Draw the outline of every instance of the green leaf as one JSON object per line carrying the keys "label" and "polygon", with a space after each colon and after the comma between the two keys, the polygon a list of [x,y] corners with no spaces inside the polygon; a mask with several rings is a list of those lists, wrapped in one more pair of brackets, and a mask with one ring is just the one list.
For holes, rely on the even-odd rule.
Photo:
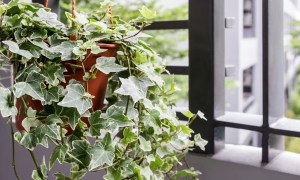
{"label": "green leaf", "polygon": [[12,97],[12,94],[10,90],[9,89],[0,87],[0,108],[1,114],[3,117],[7,117],[16,115],[17,113],[17,109],[14,105]]}
{"label": "green leaf", "polygon": [[88,18],[86,14],[85,16],[85,14],[76,12],[75,14],[75,18],[73,18],[73,21],[80,25],[84,25],[88,23],[90,21],[86,18]]}
{"label": "green leaf", "polygon": [[38,17],[33,17],[33,21],[34,19],[35,21],[43,23],[47,25],[56,29],[60,29],[65,28],[64,24],[57,20],[57,14],[55,13],[49,12],[44,9],[40,9],[36,12],[37,16]]}
{"label": "green leaf", "polygon": [[42,172],[43,178],[44,176],[46,180],[48,176],[48,173],[47,175],[48,170],[46,165],[45,156],[43,156],[43,160],[41,166],[40,164],[41,170],[41,174]]}
{"label": "green leaf", "polygon": [[91,53],[94,54],[99,54],[103,52],[106,52],[108,50],[106,49],[102,49],[98,46],[95,44],[96,45],[92,45],[91,48]]}
{"label": "green leaf", "polygon": [[87,170],[82,169],[84,170],[80,170],[80,167],[76,164],[72,164],[71,167],[71,179],[74,180],[78,180],[84,177],[87,172],[85,171]]}
{"label": "green leaf", "polygon": [[108,168],[107,170],[107,174],[103,176],[103,179],[106,180],[123,180],[124,178],[122,175],[121,171],[117,169],[110,167],[112,168]]}
{"label": "green leaf", "polygon": [[106,113],[102,113],[101,116],[101,121],[102,127],[107,129],[113,131],[120,127],[125,127],[132,126],[135,124],[125,115],[124,114],[124,110],[126,110],[122,107],[120,107],[113,105],[114,106],[110,106],[107,110]]}
{"label": "green leaf", "polygon": [[89,130],[92,136],[100,136],[100,130],[102,126],[101,124],[101,120],[100,115],[101,115],[101,111],[98,110],[98,111],[93,112],[90,117],[89,120],[90,127]]}
{"label": "green leaf", "polygon": [[35,134],[34,134],[30,132],[29,133],[25,132],[24,133],[16,132],[14,136],[17,142],[18,140],[19,144],[28,149],[32,151],[36,147],[38,142],[37,141]]}
{"label": "green leaf", "polygon": [[189,169],[184,169],[186,170],[181,170],[177,172],[171,176],[171,179],[176,179],[184,177],[188,178],[186,177],[193,177],[195,178],[200,176],[198,175],[202,174],[198,171],[193,170]]}
{"label": "green leaf", "polygon": [[156,154],[154,161],[150,161],[150,167],[152,171],[156,171],[160,169],[163,164],[163,162],[161,158],[157,155]]}
{"label": "green leaf", "polygon": [[132,128],[130,128],[126,127],[123,131],[123,137],[120,142],[122,144],[126,146],[127,145],[130,143],[137,141],[138,137],[137,134],[132,131]]}
{"label": "green leaf", "polygon": [[48,116],[47,117],[45,121],[45,122],[47,125],[58,124],[63,124],[63,122],[60,118],[60,117],[55,114],[52,114]]}
{"label": "green leaf", "polygon": [[53,139],[59,140],[61,139],[58,127],[56,124],[52,124],[48,125],[46,124],[42,124],[44,125],[41,125],[35,128],[35,133],[34,133],[37,138],[39,141],[39,143],[43,141],[47,136]]}
{"label": "green leaf", "polygon": [[203,139],[202,139],[200,134],[196,134],[194,137],[194,141],[196,146],[197,146],[202,150],[204,151],[205,149],[205,147],[208,142],[209,141],[207,141]]}
{"label": "green leaf", "polygon": [[29,74],[25,81],[26,82],[17,82],[14,86],[16,90],[15,89],[15,94],[17,98],[19,98],[24,95],[26,94],[34,98],[35,99],[42,101],[45,101],[43,92],[41,88],[41,84],[45,81],[45,77],[42,75],[34,71],[33,71],[29,73]]}
{"label": "green leaf", "polygon": [[62,101],[57,104],[64,107],[73,107],[77,109],[80,114],[84,114],[86,111],[92,107],[92,101],[89,97],[90,95],[85,92],[84,87],[80,84],[71,84],[66,87],[67,93],[67,94],[63,99]]}
{"label": "green leaf", "polygon": [[74,130],[79,121],[81,116],[80,115],[76,108],[65,108],[63,106],[60,112],[59,111],[60,115],[65,116],[69,119],[69,122],[72,129]]}
{"label": "green leaf", "polygon": [[47,36],[47,30],[45,29],[35,29],[35,30],[30,37],[30,39],[45,39]]}
{"label": "green leaf", "polygon": [[76,158],[82,162],[80,163],[83,163],[79,165],[83,166],[81,165],[83,164],[87,166],[88,165],[90,161],[90,157],[87,151],[88,151],[88,150],[90,146],[89,142],[85,140],[76,140],[72,142],[72,148],[73,146],[71,154]]}
{"label": "green leaf", "polygon": [[56,77],[57,72],[61,69],[60,65],[54,63],[50,65],[45,69],[43,69],[41,73],[46,77],[46,81],[50,84],[53,85],[57,85],[57,75]]}
{"label": "green leaf", "polygon": [[14,53],[18,54],[26,58],[27,59],[31,59],[33,56],[29,51],[25,50],[19,48],[18,44],[12,41],[2,41],[2,43],[6,44],[11,52]]}
{"label": "green leaf", "polygon": [[68,177],[67,178],[64,174],[60,173],[56,173],[52,176],[56,177],[56,180],[74,180],[72,178]]}
{"label": "green leaf", "polygon": [[73,49],[78,46],[77,42],[71,41],[65,41],[60,44],[56,46],[50,48],[49,51],[52,52],[60,53],[61,55],[61,60],[63,61],[72,60],[73,56],[74,57],[73,53]]}
{"label": "green leaf", "polygon": [[31,177],[33,180],[43,180],[40,176],[37,170],[33,170]]}
{"label": "green leaf", "polygon": [[16,53],[20,50],[18,44],[12,41],[3,41],[1,42],[8,46],[9,51],[13,52],[11,53]]}
{"label": "green leaf", "polygon": [[152,175],[153,177],[153,172],[151,170],[149,166],[145,166],[147,167],[141,167],[140,170],[141,175],[147,180],[151,180]]}
{"label": "green leaf", "polygon": [[154,132],[154,134],[157,134],[158,135],[162,133],[162,123],[160,118],[160,114],[159,112],[155,110],[152,110],[150,111],[141,118],[143,119],[141,119],[144,124],[145,127],[148,128],[153,128]]}
{"label": "green leaf", "polygon": [[53,151],[53,153],[51,155],[49,163],[49,169],[53,169],[52,168],[56,160],[58,160],[61,165],[64,161],[66,154],[68,150],[68,146],[66,144],[62,145],[60,144],[58,145],[57,145]]}
{"label": "green leaf", "polygon": [[146,141],[142,136],[139,136],[139,141],[140,143],[139,148],[143,150],[144,152],[148,152],[151,151],[152,147],[151,149],[151,142],[150,141]]}
{"label": "green leaf", "polygon": [[29,132],[32,127],[36,127],[42,124],[37,118],[36,120],[36,110],[33,110],[30,106],[27,111],[27,116],[22,122],[22,126],[23,126],[25,130]]}
{"label": "green leaf", "polygon": [[113,163],[114,157],[115,155],[113,151],[109,151],[105,150],[104,146],[99,142],[96,142],[94,146],[93,147],[89,149],[89,153],[91,157],[91,160],[89,165],[89,169],[90,171],[94,171],[100,168],[102,167],[100,166],[106,165],[104,164],[111,166]]}
{"label": "green leaf", "polygon": [[61,36],[56,33],[54,33],[54,34],[48,37],[48,43],[53,47],[57,46],[62,44],[62,42],[67,41],[68,41],[68,38],[66,37]]}
{"label": "green leaf", "polygon": [[145,6],[143,6],[142,9],[139,10],[142,16],[147,19],[151,19],[155,17],[156,17],[156,12],[154,12],[150,10]]}
{"label": "green leaf", "polygon": [[161,75],[158,73],[157,73],[152,64],[148,63],[144,64],[142,64],[137,66],[138,70],[139,69],[146,74],[146,75],[151,81],[155,83],[160,87],[162,87],[164,84],[164,80],[163,80]]}
{"label": "green leaf", "polygon": [[189,111],[183,111],[185,112],[181,112],[184,116],[190,119],[195,115],[191,112]]}
{"label": "green leaf", "polygon": [[150,85],[151,87],[151,84],[145,80],[140,78],[141,79],[139,79],[134,76],[130,76],[128,79],[120,78],[120,80],[122,84],[120,88],[115,91],[115,93],[119,93],[118,94],[131,96],[134,102],[135,103],[144,98],[146,98],[147,90]]}
{"label": "green leaf", "polygon": [[115,143],[112,138],[111,134],[108,132],[107,132],[101,142],[101,143],[103,146],[105,150],[110,151],[114,151]]}
{"label": "green leaf", "polygon": [[195,132],[187,126],[183,124],[181,124],[177,126],[178,129],[182,131],[182,133],[190,137],[191,137],[191,133]]}
{"label": "green leaf", "polygon": [[47,105],[51,105],[53,101],[54,102],[58,102],[59,100],[59,87],[55,86],[52,86],[50,89],[46,90],[43,89],[44,99],[45,97],[45,102]]}
{"label": "green leaf", "polygon": [[120,65],[115,63],[116,58],[114,57],[99,57],[98,59],[97,57],[96,64],[96,68],[102,72],[106,74],[108,74],[112,72],[118,72],[128,69]]}
{"label": "green leaf", "polygon": [[156,150],[156,154],[161,158],[165,157],[167,155],[171,154],[171,152],[168,146],[164,144],[162,144],[162,146],[157,148]]}

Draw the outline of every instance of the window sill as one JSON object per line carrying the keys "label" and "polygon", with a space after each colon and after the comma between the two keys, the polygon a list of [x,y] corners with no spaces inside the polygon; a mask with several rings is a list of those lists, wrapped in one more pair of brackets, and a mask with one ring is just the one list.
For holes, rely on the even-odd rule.
{"label": "window sill", "polygon": [[271,150],[270,152],[273,157],[268,164],[261,164],[261,148],[257,147],[253,147],[240,145],[236,145],[226,144],[225,147],[214,155],[210,156],[210,158],[215,160],[229,162],[257,167],[262,168],[268,170],[280,172],[298,176],[300,176],[300,170],[299,172],[300,162],[300,154],[285,151]]}

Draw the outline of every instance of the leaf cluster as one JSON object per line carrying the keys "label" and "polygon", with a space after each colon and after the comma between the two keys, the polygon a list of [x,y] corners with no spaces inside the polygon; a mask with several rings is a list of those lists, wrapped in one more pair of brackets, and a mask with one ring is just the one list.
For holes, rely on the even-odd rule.
{"label": "leaf cluster", "polygon": [[[39,145],[48,148],[49,142],[56,145],[49,160],[44,159],[41,165],[36,167],[32,174],[32,179],[47,179],[48,171],[54,166],[55,162],[71,164],[70,177],[58,172],[53,175],[58,179],[82,179],[87,172],[106,170],[107,174],[103,178],[107,180],[130,179],[144,179],[149,180],[156,179],[188,177],[197,178],[200,172],[189,167],[185,170],[177,170],[178,166],[183,166],[185,153],[197,146],[203,149],[207,142],[198,134],[194,136],[194,140],[189,140],[194,131],[188,127],[198,117],[205,119],[202,113],[194,114],[188,112],[182,113],[188,118],[188,122],[183,123],[178,120],[169,98],[177,90],[172,86],[167,88],[161,74],[165,71],[165,64],[155,51],[148,45],[145,39],[150,36],[142,32],[156,13],[143,6],[139,11],[140,16],[127,22],[116,16],[111,16],[108,11],[108,7],[114,5],[108,0],[102,1],[99,9],[89,14],[77,12],[74,18],[70,13],[65,13],[70,23],[66,25],[57,20],[57,15],[39,4],[18,2],[14,0],[9,3],[0,5],[1,26],[0,31],[0,51],[3,62],[14,66],[14,83],[12,89],[0,87],[0,109],[2,116],[7,117],[17,116],[22,119],[24,130],[15,133],[14,138],[18,143],[31,152]],[[119,48],[116,57],[99,57],[89,70],[84,72],[83,81],[65,80],[66,64],[72,64],[76,74],[76,68],[86,69],[84,64],[90,55],[95,55],[107,51],[98,45],[104,43],[114,44]],[[93,109],[93,95],[89,93],[88,82],[93,79],[99,70],[109,76],[106,97],[106,106],[100,109]],[[88,118],[88,122],[83,121]]]}

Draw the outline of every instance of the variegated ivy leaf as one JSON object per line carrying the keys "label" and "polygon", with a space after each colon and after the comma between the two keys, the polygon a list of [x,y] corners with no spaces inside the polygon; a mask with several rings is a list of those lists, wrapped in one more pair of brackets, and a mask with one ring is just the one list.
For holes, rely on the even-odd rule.
{"label": "variegated ivy leaf", "polygon": [[156,12],[152,11],[145,6],[143,6],[142,9],[139,10],[142,16],[147,19],[151,19],[155,17],[156,16]]}
{"label": "variegated ivy leaf", "polygon": [[198,110],[197,115],[202,119],[203,119],[207,121],[206,117],[205,117],[203,112],[199,111]]}
{"label": "variegated ivy leaf", "polygon": [[49,137],[56,140],[60,140],[61,139],[60,135],[59,126],[55,124],[49,124],[51,125],[46,124],[42,124],[42,125],[36,127],[33,131],[33,132],[39,143],[43,142],[47,137]]}
{"label": "variegated ivy leaf", "polygon": [[18,54],[26,58],[27,59],[31,59],[33,56],[29,51],[25,50],[19,48],[18,44],[12,41],[2,41],[2,43],[6,44],[8,47],[10,52],[11,51],[13,53]]}
{"label": "variegated ivy leaf", "polygon": [[146,63],[147,64],[142,64],[137,66],[138,70],[139,69],[147,75],[147,77],[149,77],[151,81],[155,83],[160,87],[162,87],[164,85],[164,81],[159,73],[157,73],[153,66],[153,65]]}
{"label": "variegated ivy leaf", "polygon": [[202,150],[204,151],[205,149],[205,147],[208,142],[209,141],[207,141],[203,139],[202,139],[200,134],[196,134],[194,137],[194,141],[196,146],[197,146]]}
{"label": "variegated ivy leaf", "polygon": [[70,60],[74,58],[73,51],[74,48],[78,46],[77,42],[73,41],[65,41],[60,44],[56,46],[50,48],[49,50],[50,52],[59,53],[61,54],[61,60],[64,61]]}
{"label": "variegated ivy leaf", "polygon": [[144,78],[139,78],[139,79],[134,76],[130,76],[128,79],[122,78],[120,78],[121,83],[122,83],[121,87],[114,92],[119,94],[131,96],[134,102],[135,103],[142,99],[146,98],[147,91],[149,86],[152,86],[152,84]]}
{"label": "variegated ivy leaf", "polygon": [[10,90],[6,88],[0,87],[0,108],[1,114],[3,117],[7,117],[16,115],[17,114],[17,110],[15,106],[12,98],[12,94]]}
{"label": "variegated ivy leaf", "polygon": [[66,144],[62,145],[61,144],[57,146],[56,146],[51,155],[49,162],[49,169],[53,169],[52,168],[56,160],[61,164],[64,162],[66,155],[66,154],[68,150],[68,146]]}
{"label": "variegated ivy leaf", "polygon": [[46,104],[51,105],[53,101],[54,102],[58,102],[59,100],[59,94],[60,94],[59,92],[60,90],[58,86],[52,86],[51,88],[47,90],[43,89],[44,96],[45,98],[45,102],[42,104]]}
{"label": "variegated ivy leaf", "polygon": [[46,77],[47,84],[48,83],[52,85],[56,85],[58,84],[57,79],[57,75],[56,77],[57,72],[61,69],[60,65],[56,64],[52,63],[54,64],[51,64],[47,67],[43,69],[41,73]]}
{"label": "variegated ivy leaf", "polygon": [[37,111],[32,109],[30,106],[27,111],[27,117],[22,121],[22,125],[26,131],[30,131],[30,128],[35,127],[36,127],[42,124],[37,118],[36,120],[36,113]]}
{"label": "variegated ivy leaf", "polygon": [[107,49],[101,49],[100,47],[95,44],[96,45],[93,45],[90,47],[92,55],[93,54],[97,54],[107,51]]}
{"label": "variegated ivy leaf", "polygon": [[74,130],[77,125],[79,121],[81,116],[80,115],[76,108],[70,108],[58,106],[56,108],[56,113],[62,116],[64,116],[68,118],[69,122],[70,125],[73,130]]}
{"label": "variegated ivy leaf", "polygon": [[84,114],[86,111],[92,107],[92,103],[91,96],[90,94],[86,93],[84,87],[80,84],[71,84],[66,87],[67,93],[66,95],[61,102],[58,103],[58,105],[65,107],[73,107],[77,109],[80,114]]}
{"label": "variegated ivy leaf", "polygon": [[76,158],[81,161],[80,166],[83,164],[87,166],[88,166],[90,161],[89,162],[90,156],[88,152],[89,147],[90,149],[90,145],[88,141],[84,140],[74,140],[72,143],[72,149],[71,154]]}
{"label": "variegated ivy leaf", "polygon": [[98,110],[98,111],[93,112],[90,117],[89,120],[90,127],[89,130],[91,135],[94,136],[100,136],[100,131],[102,124],[101,126],[101,121],[100,114],[101,116],[101,111]]}
{"label": "variegated ivy leaf", "polygon": [[96,64],[96,68],[102,72],[106,74],[108,74],[112,72],[118,72],[128,69],[120,65],[115,63],[116,58],[114,57],[99,57],[98,59],[97,57]]}
{"label": "variegated ivy leaf", "polygon": [[22,146],[32,151],[36,147],[38,143],[37,138],[36,138],[34,133],[30,132],[27,132],[23,131],[21,132],[16,132],[14,135],[15,140]]}
{"label": "variegated ivy leaf", "polygon": [[65,25],[59,21],[58,22],[57,15],[58,14],[50,12],[45,10],[46,9],[40,9],[36,12],[37,16],[38,17],[34,17],[33,20],[44,23],[45,24],[56,29],[60,29],[65,28]]}
{"label": "variegated ivy leaf", "polygon": [[154,134],[161,134],[162,132],[162,121],[161,121],[159,112],[155,110],[150,110],[152,111],[148,111],[148,113],[144,115],[141,119],[141,121],[145,124],[143,125],[147,128],[153,128],[154,132]]}
{"label": "variegated ivy leaf", "polygon": [[39,73],[33,71],[29,73],[27,78],[26,78],[25,82],[18,82],[14,85],[15,89],[15,94],[17,98],[19,98],[24,95],[26,94],[34,98],[35,99],[42,101],[45,101],[43,92],[41,86],[41,84],[45,81],[45,77]]}
{"label": "variegated ivy leaf", "polygon": [[123,107],[119,107],[114,105],[112,106],[111,106],[107,109],[106,113],[102,113],[101,116],[101,120],[100,125],[101,123],[101,128],[105,128],[106,130],[115,131],[116,129],[120,127],[124,127],[133,126],[134,124],[124,113],[125,109]]}
{"label": "variegated ivy leaf", "polygon": [[113,163],[113,162],[115,156],[114,151],[110,151],[106,150],[105,149],[101,142],[97,141],[93,147],[88,150],[89,155],[90,153],[91,159],[89,166],[89,170],[92,171],[94,171],[100,168],[104,165],[109,165],[110,167]]}
{"label": "variegated ivy leaf", "polygon": [[122,174],[121,170],[113,168],[114,167],[111,167],[107,169],[107,174],[103,176],[103,179],[106,180],[123,180],[125,177],[122,176]]}
{"label": "variegated ivy leaf", "polygon": [[123,131],[123,137],[120,142],[122,144],[126,146],[127,145],[130,143],[134,142],[139,139],[138,138],[137,134],[132,131],[132,128],[130,128],[126,127]]}
{"label": "variegated ivy leaf", "polygon": [[140,142],[139,148],[143,150],[144,152],[148,152],[151,151],[152,147],[151,149],[151,142],[150,141],[146,141],[146,139],[141,136],[139,136],[139,144]]}

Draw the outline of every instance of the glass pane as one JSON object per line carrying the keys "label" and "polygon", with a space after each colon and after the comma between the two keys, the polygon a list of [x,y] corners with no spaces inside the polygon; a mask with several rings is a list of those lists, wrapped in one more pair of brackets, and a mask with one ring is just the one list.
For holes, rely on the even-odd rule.
{"label": "glass pane", "polygon": [[146,33],[151,35],[156,38],[148,38],[147,41],[157,52],[160,56],[166,60],[168,65],[179,66],[188,66],[188,30],[154,30],[150,31],[146,31]]}
{"label": "glass pane", "polygon": [[260,12],[262,11],[262,4],[260,0],[238,0],[234,1],[226,1],[225,6],[225,17],[230,17],[227,21],[235,21],[233,26],[227,27],[225,31],[225,61],[226,71],[231,73],[226,73],[225,84],[225,107],[226,111],[254,114],[262,114],[262,86],[261,88],[262,80],[262,53],[261,55],[262,47],[262,16]]}
{"label": "glass pane", "polygon": [[298,15],[300,8],[300,0],[296,0],[290,1],[284,1],[284,16],[283,14],[284,20],[283,25],[284,25],[283,29],[284,35],[284,43],[285,65],[285,81],[284,85],[285,91],[285,111],[286,117],[294,119],[300,119],[300,84],[299,67],[300,61],[299,57],[300,51],[300,20]]}
{"label": "glass pane", "polygon": [[[126,0],[127,1],[121,0],[116,1],[122,5],[113,9],[113,11],[123,19],[127,20],[135,18],[139,15],[139,9],[144,5],[151,9],[156,10],[157,15],[154,21],[173,20],[184,20],[188,19],[188,0],[180,0],[172,1],[172,3],[168,0]],[[99,6],[99,0],[77,0],[77,5],[76,7],[78,11],[82,11],[89,12],[98,8]],[[61,0],[60,2],[61,12],[62,16],[65,11],[70,11],[71,7],[70,2],[72,0]]]}

